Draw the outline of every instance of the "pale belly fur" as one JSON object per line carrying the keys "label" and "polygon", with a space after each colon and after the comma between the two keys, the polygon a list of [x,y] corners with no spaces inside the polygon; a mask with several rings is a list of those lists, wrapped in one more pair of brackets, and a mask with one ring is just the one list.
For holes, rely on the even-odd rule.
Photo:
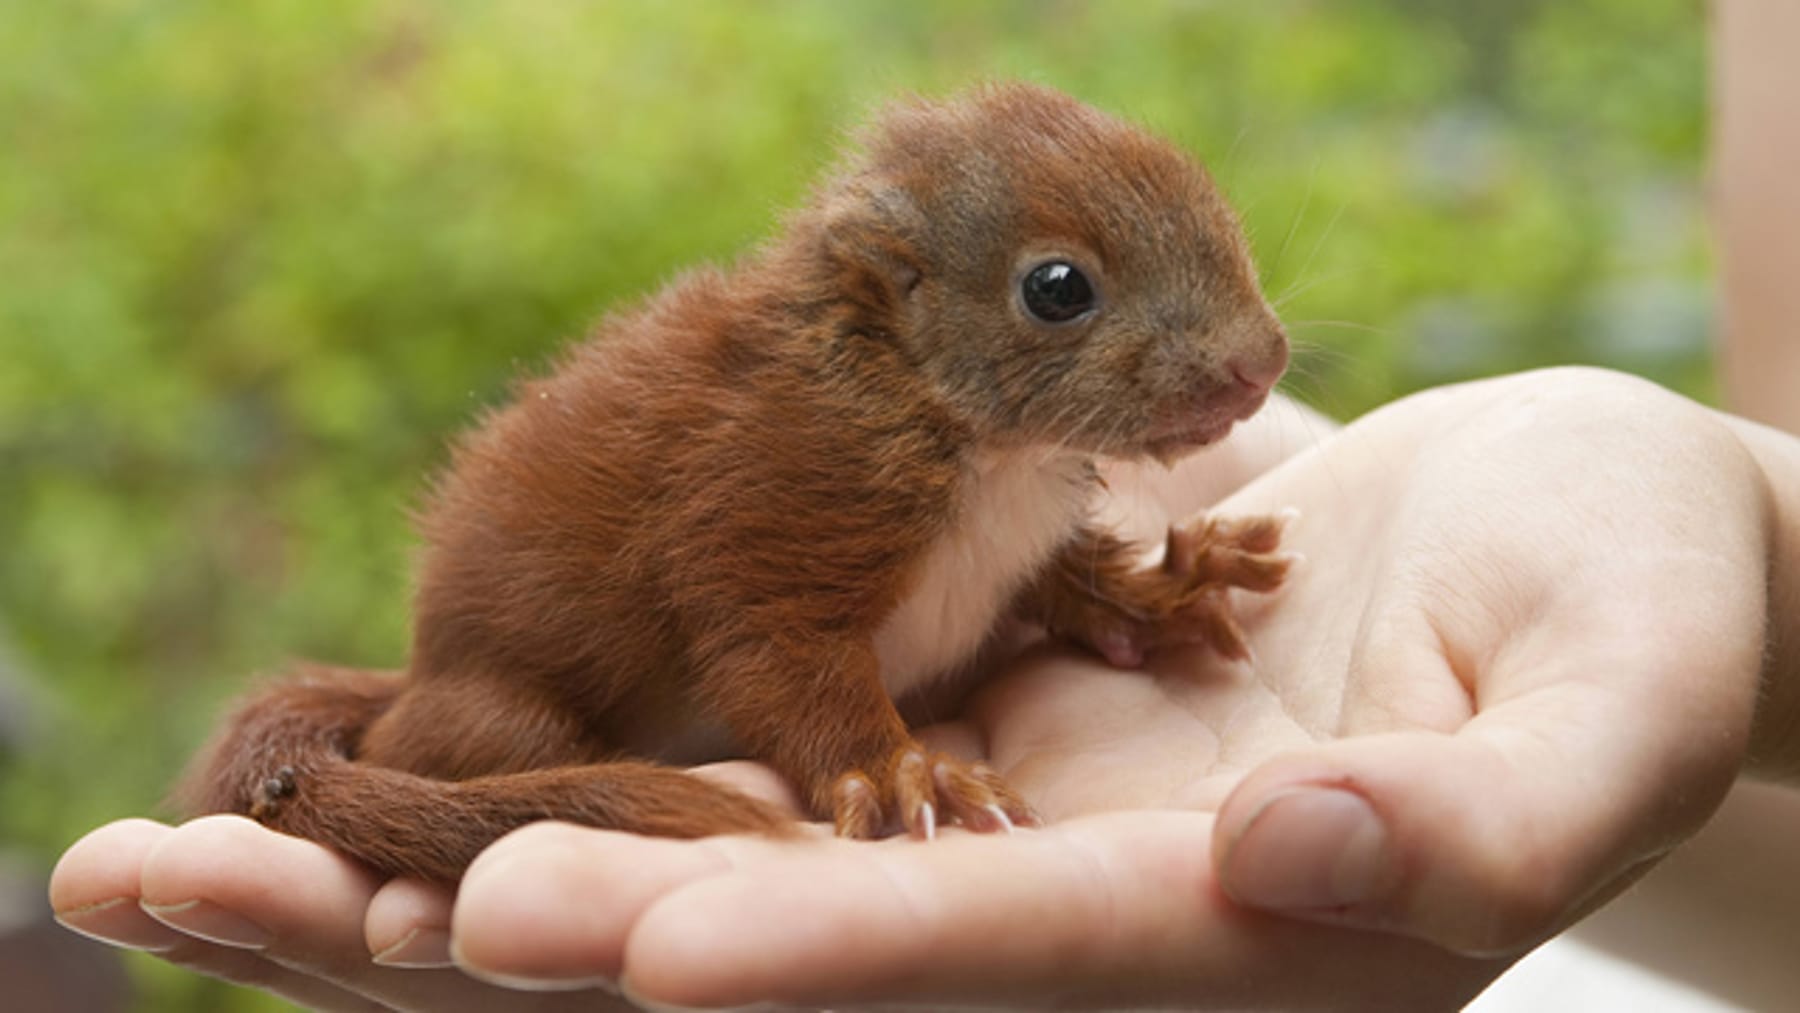
{"label": "pale belly fur", "polygon": [[1086,514],[1092,491],[1089,467],[1084,457],[1065,451],[1015,452],[975,460],[952,527],[927,552],[903,597],[876,633],[873,645],[879,660],[882,681],[890,697],[898,699],[969,661],[987,639],[1024,581],[1038,572]]}
{"label": "pale belly fur", "polygon": [[[1039,570],[1089,511],[1093,488],[1086,461],[1078,455],[1041,453],[1006,455],[975,461],[953,525],[927,553],[913,574],[907,592],[876,633],[873,645],[879,660],[882,682],[890,697],[898,700],[969,661],[994,631],[1005,609],[1024,581]],[[687,721],[675,728],[659,727],[642,739],[620,743],[635,753],[667,763],[693,764],[742,755],[742,750],[721,721],[704,719]]]}

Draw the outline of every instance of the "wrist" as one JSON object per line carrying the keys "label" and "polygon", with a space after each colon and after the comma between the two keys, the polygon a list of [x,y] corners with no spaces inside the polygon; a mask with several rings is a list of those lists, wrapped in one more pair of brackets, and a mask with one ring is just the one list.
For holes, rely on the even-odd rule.
{"label": "wrist", "polygon": [[1800,787],[1800,438],[1728,414],[1721,417],[1757,463],[1762,475],[1768,522],[1767,623],[1761,687],[1745,770],[1754,777]]}

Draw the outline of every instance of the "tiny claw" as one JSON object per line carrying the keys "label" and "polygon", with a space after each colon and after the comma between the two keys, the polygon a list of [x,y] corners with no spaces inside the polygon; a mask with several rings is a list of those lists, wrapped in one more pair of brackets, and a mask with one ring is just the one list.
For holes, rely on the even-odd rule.
{"label": "tiny claw", "polygon": [[1278,547],[1289,525],[1299,517],[1299,512],[1291,507],[1275,513],[1235,519],[1231,524],[1231,533],[1229,539],[1238,551],[1253,553],[1268,553]]}
{"label": "tiny claw", "polygon": [[1220,621],[1209,629],[1209,641],[1215,650],[1226,659],[1254,665],[1255,659],[1253,651],[1241,627],[1228,616],[1219,616]]}
{"label": "tiny claw", "polygon": [[936,834],[936,828],[935,807],[930,803],[925,803],[917,810],[917,828],[914,835],[925,841],[934,841]]}
{"label": "tiny claw", "polygon": [[852,772],[841,777],[834,787],[834,823],[837,836],[855,839],[868,839],[878,836],[881,820],[880,806],[872,784],[860,773]]}
{"label": "tiny claw", "polygon": [[1170,525],[1167,530],[1161,565],[1163,571],[1178,577],[1186,577],[1190,568],[1188,547],[1191,543],[1191,539],[1182,526]]}
{"label": "tiny claw", "polygon": [[1278,589],[1286,579],[1294,561],[1292,553],[1253,554],[1247,553],[1239,556],[1234,560],[1227,578],[1231,587],[1259,593],[1268,593]]}
{"label": "tiny claw", "polygon": [[1029,826],[1033,814],[1028,804],[1009,788],[998,774],[981,762],[967,763],[940,757],[934,768],[938,802],[945,807],[946,816],[973,833],[1013,832],[1022,822]]}

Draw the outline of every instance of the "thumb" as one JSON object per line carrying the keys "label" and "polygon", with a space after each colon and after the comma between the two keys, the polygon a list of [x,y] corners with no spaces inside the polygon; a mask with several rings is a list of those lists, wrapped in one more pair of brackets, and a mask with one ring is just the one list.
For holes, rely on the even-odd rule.
{"label": "thumb", "polygon": [[1742,749],[1729,746],[1741,731],[1658,726],[1590,685],[1564,685],[1521,696],[1482,713],[1454,733],[1408,731],[1349,738],[1274,759],[1252,773],[1227,799],[1215,826],[1214,847],[1221,886],[1240,904],[1311,920],[1399,932],[1467,954],[1513,954],[1539,943],[1621,890],[1707,818],[1730,786]]}

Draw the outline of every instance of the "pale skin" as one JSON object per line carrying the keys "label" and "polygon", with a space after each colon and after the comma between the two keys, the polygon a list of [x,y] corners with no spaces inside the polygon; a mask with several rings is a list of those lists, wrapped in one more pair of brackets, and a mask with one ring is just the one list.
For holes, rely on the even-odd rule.
{"label": "pale skin", "polygon": [[[1614,895],[1702,825],[1736,779],[1800,780],[1800,441],[1703,408],[1641,381],[1595,370],[1554,370],[1428,392],[1391,405],[1334,435],[1285,406],[1171,475],[1114,476],[1115,508],[1149,530],[1204,504],[1239,477],[1262,473],[1219,505],[1232,513],[1298,507],[1288,542],[1307,558],[1271,599],[1239,599],[1257,661],[1241,667],[1197,651],[1153,658],[1148,677],[1049,649],[1016,658],[959,718],[928,733],[945,748],[987,757],[1048,816],[1049,826],[1005,836],[947,832],[936,842],[724,839],[675,843],[543,823],[501,841],[475,862],[457,895],[403,880],[382,884],[326,850],[225,816],[173,828],[137,819],[101,827],[69,849],[52,879],[52,903],[70,927],[322,1008],[369,1008],[595,1008],[613,986],[655,1005],[724,1006],[764,1001],[843,1007],[1001,1002],[1018,1006],[1451,1007],[1475,993],[1526,950]],[[737,764],[714,772],[778,799],[783,789],[761,769]]]}

